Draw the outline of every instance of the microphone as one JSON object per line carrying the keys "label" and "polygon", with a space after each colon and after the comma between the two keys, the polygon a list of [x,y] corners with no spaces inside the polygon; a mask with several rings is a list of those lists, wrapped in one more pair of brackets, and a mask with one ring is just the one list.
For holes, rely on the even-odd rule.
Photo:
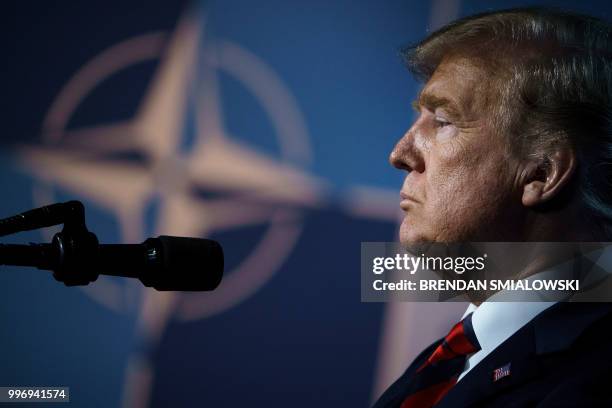
{"label": "microphone", "polygon": [[146,239],[142,244],[118,245],[100,245],[96,236],[88,230],[85,221],[85,208],[80,201],[73,200],[64,203],[52,204],[0,220],[0,237],[16,233],[60,224],[64,225],[62,231],[54,235],[51,244],[36,244],[24,245],[0,244],[0,265],[29,266],[52,271],[54,278],[67,286],[86,285],[96,280],[100,274],[125,277],[138,278],[144,285],[162,291],[213,291],[221,282],[224,266],[224,256],[222,248],[218,242],[206,239],[164,236]]}
{"label": "microphone", "polygon": [[206,239],[164,236],[146,239],[142,244],[97,244],[86,247],[65,245],[61,239],[54,239],[51,244],[34,244],[26,245],[0,244],[0,265],[28,266],[54,271],[54,277],[68,286],[87,284],[96,280],[99,274],[124,277],[137,278],[146,286],[162,291],[210,291],[215,289],[222,280],[224,265],[224,256],[222,248],[216,241]]}

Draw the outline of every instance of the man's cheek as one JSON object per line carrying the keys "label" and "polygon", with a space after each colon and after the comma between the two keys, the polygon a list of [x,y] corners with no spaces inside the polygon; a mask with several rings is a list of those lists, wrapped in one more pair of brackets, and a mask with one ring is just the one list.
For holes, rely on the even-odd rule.
{"label": "man's cheek", "polygon": [[468,173],[461,168],[453,168],[448,166],[446,167],[440,167],[438,172],[436,172],[431,179],[430,186],[434,189],[436,198],[447,204],[452,200],[458,198],[457,196],[466,194],[470,191],[470,186],[473,182]]}

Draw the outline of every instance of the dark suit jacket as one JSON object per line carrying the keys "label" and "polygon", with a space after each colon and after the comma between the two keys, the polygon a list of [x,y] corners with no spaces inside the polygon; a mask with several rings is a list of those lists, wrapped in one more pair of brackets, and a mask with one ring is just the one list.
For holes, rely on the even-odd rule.
{"label": "dark suit jacket", "polygon": [[[509,338],[472,369],[436,406],[436,408],[485,407],[612,407],[612,303],[559,303],[546,310]],[[442,340],[438,340],[419,355],[400,378],[391,386],[375,404],[375,408],[399,407],[406,396],[403,392],[415,371],[433,351]],[[510,374],[494,382],[493,371],[508,364],[510,362]]]}

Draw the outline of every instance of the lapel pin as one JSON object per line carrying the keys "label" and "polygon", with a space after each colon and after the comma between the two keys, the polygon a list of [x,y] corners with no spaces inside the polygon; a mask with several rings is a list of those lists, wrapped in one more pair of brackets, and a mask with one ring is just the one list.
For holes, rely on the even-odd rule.
{"label": "lapel pin", "polygon": [[493,371],[493,381],[495,382],[501,379],[510,375],[511,371],[511,363],[507,364],[494,370]]}

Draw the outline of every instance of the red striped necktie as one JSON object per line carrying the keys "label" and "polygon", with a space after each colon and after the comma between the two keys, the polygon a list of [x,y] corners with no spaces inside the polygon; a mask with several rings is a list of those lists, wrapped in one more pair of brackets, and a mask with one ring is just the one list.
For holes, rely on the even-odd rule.
{"label": "red striped necktie", "polygon": [[408,395],[402,403],[401,408],[425,408],[432,407],[441,400],[456,383],[459,375],[463,370],[468,355],[481,349],[474,333],[471,320],[472,314],[468,316],[454,326],[449,333],[431,355],[417,370],[413,379],[410,384]]}

